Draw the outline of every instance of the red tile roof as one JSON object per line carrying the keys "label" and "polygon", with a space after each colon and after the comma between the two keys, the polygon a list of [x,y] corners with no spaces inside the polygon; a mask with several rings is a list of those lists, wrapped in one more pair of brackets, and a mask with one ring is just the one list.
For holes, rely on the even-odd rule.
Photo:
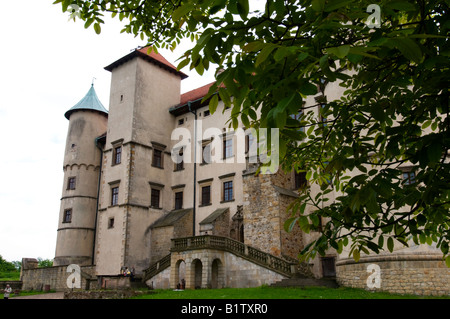
{"label": "red tile roof", "polygon": [[152,50],[149,55],[149,53],[150,47],[143,47],[143,48],[136,50],[138,51],[149,56],[151,58],[163,64],[176,71],[177,71],[177,68],[165,59],[161,54],[157,53],[156,53]]}
{"label": "red tile roof", "polygon": [[194,101],[202,98],[207,95],[208,92],[210,88],[215,82],[213,82],[208,84],[190,91],[185,93],[180,96],[180,105],[183,105],[190,101]]}
{"label": "red tile roof", "polygon": [[182,72],[178,71],[176,67],[170,63],[161,55],[152,51],[149,54],[148,51],[149,47],[142,47],[144,48],[137,49],[125,56],[109,65],[105,67],[106,70],[111,72],[115,68],[119,66],[136,57],[140,57],[165,69],[178,75],[183,79],[189,77]]}

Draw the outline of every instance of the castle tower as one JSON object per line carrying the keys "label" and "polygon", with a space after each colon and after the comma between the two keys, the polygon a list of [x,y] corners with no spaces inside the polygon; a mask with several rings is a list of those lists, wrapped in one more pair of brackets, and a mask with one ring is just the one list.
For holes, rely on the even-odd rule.
{"label": "castle tower", "polygon": [[[186,77],[164,58],[147,47],[135,50],[104,68],[111,73],[111,85],[107,135],[103,153],[103,169],[99,200],[95,260],[97,273],[103,275],[115,275],[124,267],[135,268],[136,274],[148,267],[151,257],[151,225],[169,211],[161,207],[173,199],[173,191],[169,182],[174,167],[170,156],[171,133],[174,128],[174,118],[168,111],[171,106],[179,104],[181,80]],[[151,199],[158,191],[158,200],[152,203]]]}
{"label": "castle tower", "polygon": [[91,88],[83,99],[65,113],[65,117],[69,120],[68,134],[67,135],[63,168],[64,176],[57,237],[56,249],[54,261],[55,266],[71,264],[88,265],[93,264],[93,257],[97,208],[99,176],[101,161],[101,152],[96,143],[99,136],[105,133],[107,128],[108,112],[98,98],[92,84]]}

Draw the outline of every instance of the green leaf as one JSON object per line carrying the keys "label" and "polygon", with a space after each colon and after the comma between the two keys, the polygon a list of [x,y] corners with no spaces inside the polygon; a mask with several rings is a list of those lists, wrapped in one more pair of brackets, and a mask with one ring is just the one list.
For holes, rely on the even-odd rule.
{"label": "green leaf", "polygon": [[247,0],[238,0],[237,5],[237,9],[241,18],[244,20],[246,20],[249,12],[249,1]]}
{"label": "green leaf", "polygon": [[298,61],[300,62],[307,58],[309,55],[307,52],[302,52],[302,54],[301,52],[297,58]]}
{"label": "green leaf", "polygon": [[191,59],[186,59],[182,61],[178,64],[177,69],[178,70],[180,70],[189,64],[190,60]]}
{"label": "green leaf", "polygon": [[326,12],[330,12],[345,6],[355,1],[353,0],[332,0],[334,1],[329,1],[329,2],[326,6],[324,11]]}
{"label": "green leaf", "polygon": [[243,50],[247,52],[255,52],[261,50],[264,46],[265,44],[261,41],[255,41],[247,44],[243,47]]}
{"label": "green leaf", "polygon": [[101,27],[99,23],[95,23],[94,25],[94,29],[96,33],[96,34],[100,34],[101,32]]}
{"label": "green leaf", "polygon": [[311,4],[314,11],[321,12],[324,10],[325,4],[325,0],[313,0]]}
{"label": "green leaf", "polygon": [[347,55],[350,51],[350,45],[341,45],[343,46],[329,48],[327,49],[327,53],[330,53],[335,55],[339,58],[341,59],[347,56]]}
{"label": "green leaf", "polygon": [[415,41],[409,38],[403,37],[395,37],[397,38],[393,38],[389,39],[390,44],[399,49],[402,54],[407,58],[419,64],[422,59],[422,52],[420,48]]}
{"label": "green leaf", "polygon": [[256,60],[255,65],[257,67],[266,60],[271,53],[275,50],[277,46],[274,44],[268,43],[270,44],[266,44],[259,54]]}
{"label": "green leaf", "polygon": [[445,258],[445,262],[447,267],[450,268],[450,255]]}
{"label": "green leaf", "polygon": [[214,114],[217,108],[218,104],[218,95],[216,94],[214,94],[211,99],[209,103],[209,109],[211,114]]}
{"label": "green leaf", "polygon": [[172,18],[174,21],[178,21],[180,18],[184,16],[195,8],[193,3],[185,3],[176,9],[172,14]]}
{"label": "green leaf", "polygon": [[440,142],[436,139],[427,147],[427,152],[428,158],[430,162],[435,163],[439,162],[441,158],[443,153],[442,150],[442,146]]}
{"label": "green leaf", "polygon": [[358,262],[360,258],[360,251],[356,249],[354,249],[353,252],[353,259],[356,261],[354,262]]}
{"label": "green leaf", "polygon": [[394,242],[392,237],[389,237],[387,241],[387,246],[389,251],[392,253],[394,248]]}
{"label": "green leaf", "polygon": [[300,84],[299,89],[300,93],[304,94],[305,95],[313,95],[317,94],[317,86],[309,82],[305,82],[305,83]]}
{"label": "green leaf", "polygon": [[381,234],[378,239],[378,246],[381,248],[383,248],[384,244],[384,238]]}
{"label": "green leaf", "polygon": [[286,232],[291,232],[293,229],[296,223],[299,218],[300,217],[294,217],[286,220],[284,224],[284,228]]}
{"label": "green leaf", "polygon": [[374,119],[380,122],[384,122],[385,116],[384,110],[382,106],[375,104],[370,107],[370,112]]}
{"label": "green leaf", "polygon": [[277,108],[284,112],[287,110],[294,109],[298,109],[301,105],[301,98],[295,91],[292,95],[283,99],[277,104]]}
{"label": "green leaf", "polygon": [[363,56],[380,60],[381,59],[377,56],[366,52],[369,48],[371,51],[371,48],[355,47],[351,47],[349,51],[349,54]]}

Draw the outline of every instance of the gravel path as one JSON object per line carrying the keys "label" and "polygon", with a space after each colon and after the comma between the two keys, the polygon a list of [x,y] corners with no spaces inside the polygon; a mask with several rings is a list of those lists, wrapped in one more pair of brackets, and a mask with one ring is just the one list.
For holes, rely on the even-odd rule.
{"label": "gravel path", "polygon": [[53,293],[39,294],[35,295],[23,296],[12,297],[9,299],[64,299],[64,292],[57,292]]}

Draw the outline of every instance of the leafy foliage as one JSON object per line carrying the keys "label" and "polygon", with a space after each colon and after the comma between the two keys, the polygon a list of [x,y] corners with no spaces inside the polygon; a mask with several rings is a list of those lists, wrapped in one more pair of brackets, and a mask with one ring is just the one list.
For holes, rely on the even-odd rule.
{"label": "leafy foliage", "polygon": [[10,262],[6,261],[0,254],[0,272],[7,272],[14,271],[16,270],[16,266],[15,266],[14,262]]}
{"label": "leafy foliage", "polygon": [[47,259],[43,259],[40,257],[37,258],[38,262],[38,266],[39,268],[52,267],[53,265],[53,260]]}
{"label": "leafy foliage", "polygon": [[[59,1],[64,12],[71,3],[79,5],[86,28],[93,24],[99,34],[103,13],[108,12],[126,22],[123,31],[145,38],[153,48],[176,48],[183,38],[189,38],[195,43],[181,58],[179,68],[188,66],[201,74],[213,64],[220,70],[207,98],[219,93],[210,103],[211,112],[216,111],[218,97],[232,109],[230,123],[235,127],[240,119],[247,127],[280,128],[280,157],[286,170],[306,170],[310,186],[290,208],[292,215],[286,225],[287,231],[297,224],[306,232],[318,229],[323,218],[321,236],[304,249],[303,257],[311,257],[332,247],[341,253],[347,245],[353,257],[359,260],[361,253],[379,252],[384,249],[393,251],[395,243],[437,244],[450,267],[449,246],[450,174],[448,156],[450,142],[449,93],[449,2],[444,0],[418,0],[376,1],[381,9],[381,25],[377,28],[368,28],[366,8],[374,1],[353,0],[281,0],[267,1],[263,7],[255,7],[255,2],[246,0],[98,1]],[[411,166],[416,176],[405,184],[403,166]],[[342,88],[345,94],[336,98],[325,93],[332,86]],[[300,111],[308,97],[315,99]]]}

